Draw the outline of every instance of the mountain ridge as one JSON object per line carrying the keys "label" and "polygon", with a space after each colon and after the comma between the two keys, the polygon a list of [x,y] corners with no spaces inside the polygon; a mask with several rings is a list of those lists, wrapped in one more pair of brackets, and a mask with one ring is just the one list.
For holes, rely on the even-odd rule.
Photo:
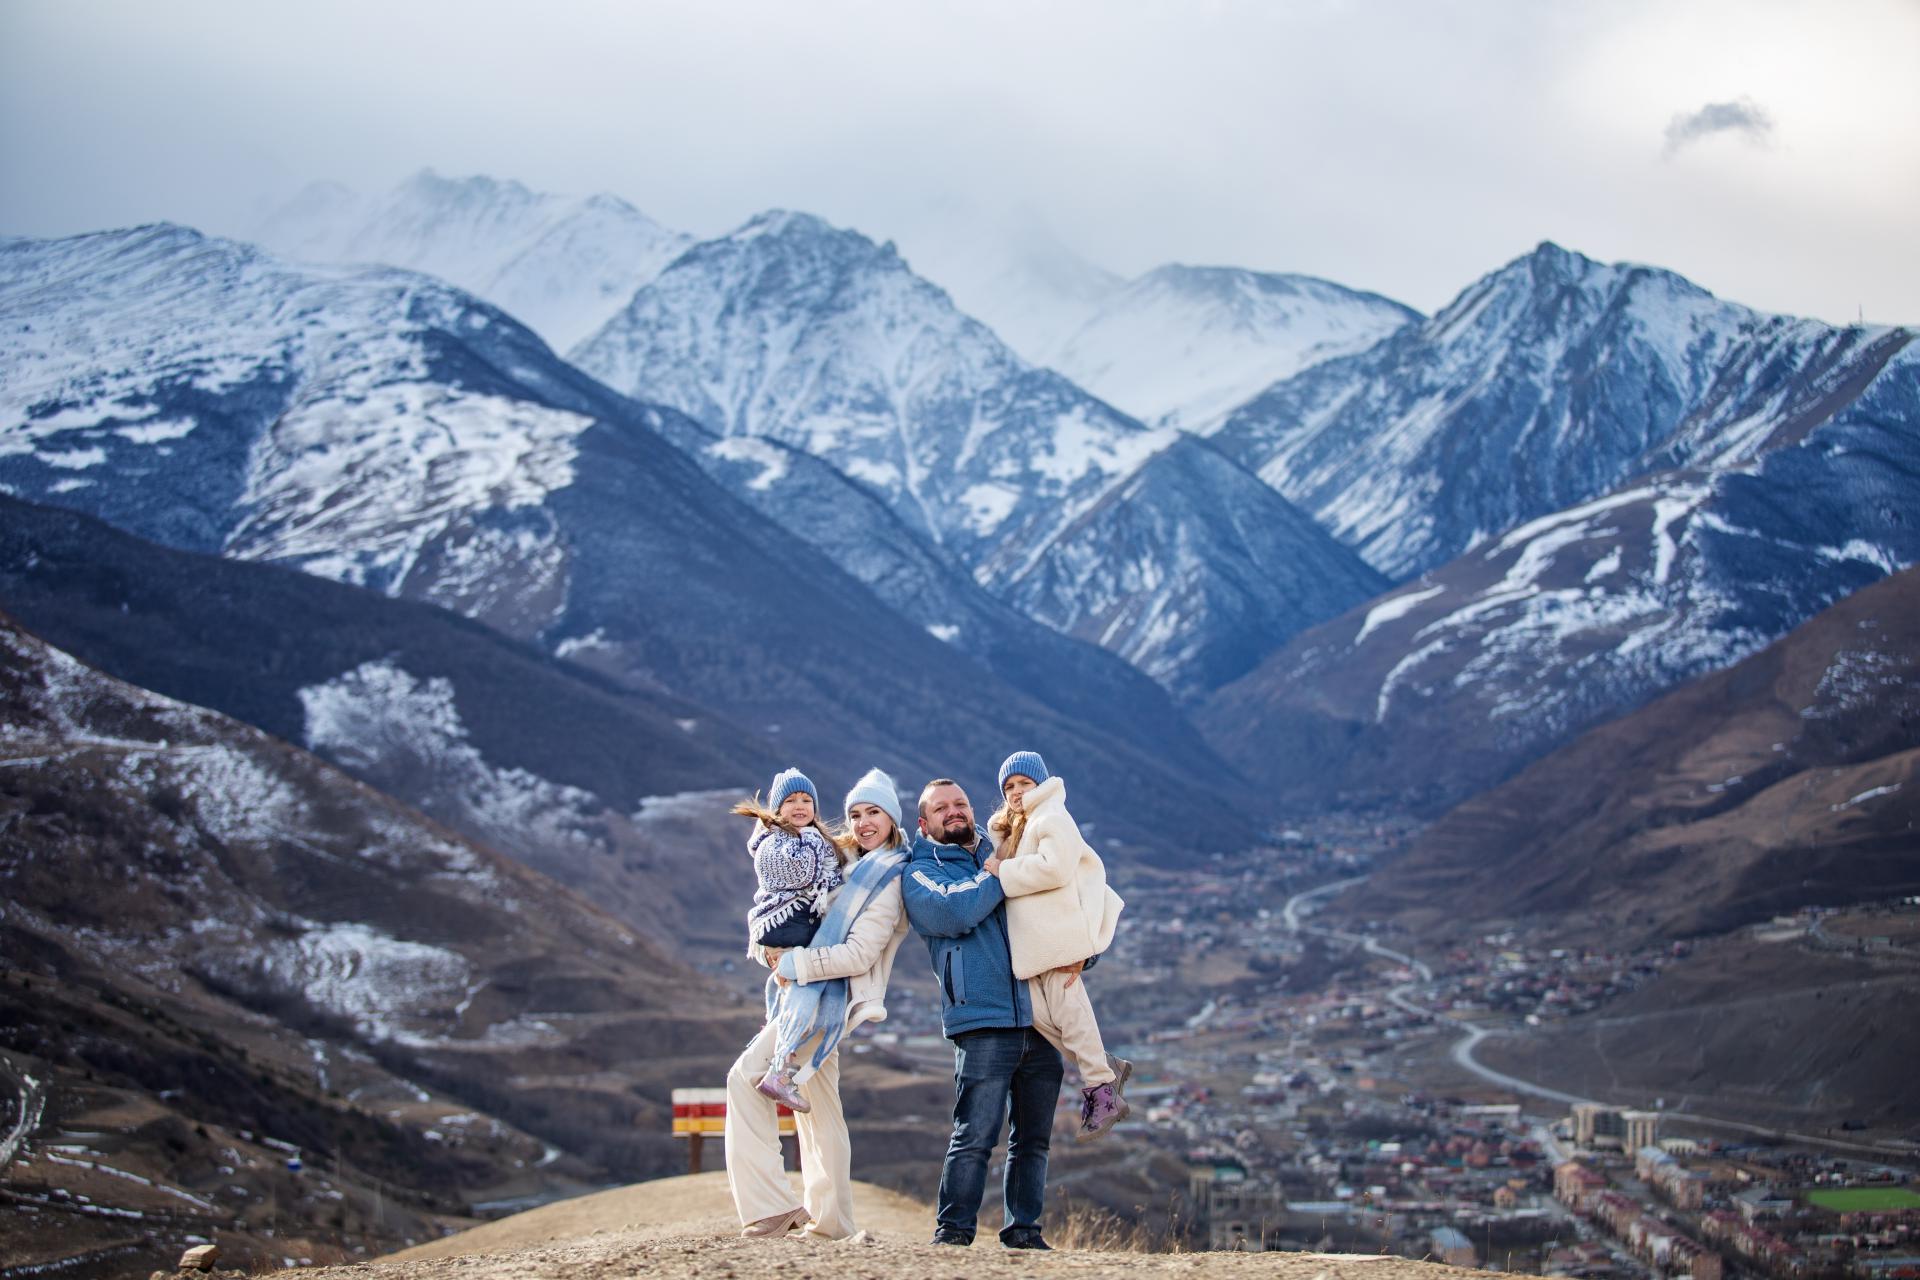
{"label": "mountain ridge", "polygon": [[378,197],[364,197],[337,183],[314,183],[248,229],[247,238],[296,260],[343,265],[375,263],[432,274],[484,298],[522,319],[556,349],[564,349],[598,327],[693,239],[655,223],[623,199],[603,192],[577,199],[533,192],[518,182],[477,176],[451,180],[425,168]]}
{"label": "mountain ridge", "polygon": [[[1506,919],[1562,920],[1561,936],[1648,940],[1726,932],[1807,903],[1837,906],[1920,891],[1920,871],[1911,858],[1920,833],[1920,569],[1908,569],[1854,592],[1741,663],[1685,684],[1640,709],[1582,735],[1508,781],[1459,805],[1418,837],[1404,857],[1376,874],[1366,887],[1366,912],[1424,919],[1426,929],[1494,930]],[[1422,907],[1438,899],[1452,904],[1441,917]]]}
{"label": "mountain ridge", "polygon": [[1595,498],[1649,471],[1735,464],[1734,457],[1715,459],[1714,445],[1756,447],[1774,421],[1767,395],[1792,388],[1799,366],[1856,360],[1869,381],[1902,344],[1898,330],[1843,330],[1726,304],[1670,271],[1626,264],[1604,265],[1549,243],[1475,282],[1431,319],[1399,330],[1366,352],[1327,362],[1273,387],[1229,416],[1215,440],[1395,580],[1403,582],[1531,519]]}
{"label": "mountain ridge", "polygon": [[[1180,696],[1206,690],[1268,649],[1300,627],[1360,598],[1362,573],[1315,528],[1280,511],[1285,500],[1247,491],[1236,502],[1241,511],[1267,511],[1302,544],[1285,592],[1248,577],[1214,579],[1211,561],[1181,554],[1171,535],[1183,525],[1208,525],[1210,539],[1235,565],[1272,562],[1275,537],[1258,547],[1239,520],[1187,485],[1158,486],[1159,512],[1133,526],[1133,557],[1156,562],[1145,577],[1198,584],[1187,594],[1216,603],[1255,594],[1261,599],[1235,608],[1259,633],[1222,642],[1236,655],[1222,668],[1213,645],[1174,645],[1165,629],[1113,629],[1109,603],[1059,598],[1042,610],[1033,604],[1049,590],[1032,579],[1123,577],[1133,567],[1089,561],[1097,549],[1081,540],[1069,554],[1072,566],[1045,563],[1082,516],[1120,492],[1169,448],[1191,448],[1175,430],[1150,431],[1052,371],[1027,364],[886,246],[808,215],[773,210],[730,234],[688,250],[600,334],[571,353],[583,367],[628,394],[675,408],[724,438],[766,438],[814,455],[879,495],[905,524],[982,585],[1055,629],[1114,649]],[[1170,604],[1164,599],[1144,610],[1165,617]]]}
{"label": "mountain ridge", "polygon": [[[1026,735],[1078,763],[1094,795],[1166,794],[1178,761],[1104,736],[1007,687],[976,661],[886,608],[825,556],[714,483],[696,462],[646,424],[650,411],[557,359],[534,335],[496,309],[416,274],[288,267],[253,249],[175,230],[0,246],[18,268],[0,294],[0,312],[31,319],[0,339],[0,352],[22,371],[0,390],[0,480],[22,496],[88,511],[134,533],[232,557],[270,560],[457,611],[636,689],[670,690],[717,711],[817,769],[861,771],[879,757],[901,772],[955,773],[957,751],[987,767],[1005,753],[1006,715],[1019,715]],[[1153,801],[1139,822],[1163,841],[1190,825]],[[1220,838],[1244,839],[1257,825],[1240,804],[1221,809]],[[763,584],[794,572],[810,587],[772,609]],[[974,689],[978,699],[956,709],[942,704],[939,687]],[[877,700],[893,714],[877,721],[862,710]],[[181,533],[182,504],[198,521]]]}
{"label": "mountain ridge", "polygon": [[1920,534],[1903,513],[1920,499],[1920,351],[1906,345],[1861,394],[1809,432],[1717,473],[1678,470],[1640,478],[1611,493],[1532,521],[1350,613],[1298,635],[1246,676],[1213,694],[1199,714],[1202,731],[1229,758],[1261,760],[1290,803],[1318,810],[1348,802],[1366,808],[1399,803],[1434,816],[1587,729],[1633,709],[1688,678],[1737,662],[1848,594],[1920,560]]}
{"label": "mountain ridge", "polygon": [[1366,349],[1400,327],[1423,319],[1415,310],[1381,296],[1310,276],[1174,263],[1160,266],[1126,283],[1101,302],[1098,309],[1041,360],[1097,394],[1150,423],[1209,436],[1232,411],[1269,387],[1317,364]]}

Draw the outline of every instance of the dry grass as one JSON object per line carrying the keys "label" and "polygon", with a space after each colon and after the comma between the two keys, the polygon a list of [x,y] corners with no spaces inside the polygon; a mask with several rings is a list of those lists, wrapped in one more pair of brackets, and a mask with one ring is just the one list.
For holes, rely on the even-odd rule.
{"label": "dry grass", "polygon": [[1056,1249],[1135,1253],[1183,1253],[1188,1251],[1187,1224],[1180,1214],[1177,1200],[1170,1198],[1162,1219],[1129,1218],[1084,1201],[1067,1201],[1063,1221],[1048,1230],[1048,1240]]}

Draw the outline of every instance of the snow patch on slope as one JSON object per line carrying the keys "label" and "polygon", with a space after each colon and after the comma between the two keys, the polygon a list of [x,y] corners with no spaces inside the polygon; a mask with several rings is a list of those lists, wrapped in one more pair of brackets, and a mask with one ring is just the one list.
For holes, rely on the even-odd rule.
{"label": "snow patch on slope", "polygon": [[[554,491],[573,483],[578,435],[592,424],[588,417],[523,401],[467,394],[436,383],[398,382],[310,402],[283,416],[258,440],[250,460],[244,502],[253,512],[232,534],[226,551],[241,557],[287,562],[324,577],[395,592],[427,544],[445,536],[459,518],[489,508],[508,511],[539,505]],[[341,502],[339,485],[352,478],[352,501]]]}
{"label": "snow patch on slope", "polygon": [[261,976],[280,990],[301,994],[317,1008],[352,1022],[359,1034],[368,1039],[423,1047],[437,1043],[441,1037],[421,1035],[408,1026],[425,1020],[442,1021],[468,988],[471,969],[462,955],[438,947],[394,938],[364,924],[303,921],[304,931],[295,938],[268,942],[259,962]]}
{"label": "snow patch on slope", "polygon": [[549,781],[523,769],[493,764],[473,745],[459,711],[452,682],[442,677],[420,678],[389,661],[368,662],[323,684],[300,689],[306,745],[352,771],[366,774],[403,772],[432,778],[431,794],[440,798],[428,807],[447,819],[455,808],[462,819],[508,849],[535,840],[545,847],[597,847],[604,840],[595,823],[602,804],[587,791]]}
{"label": "snow patch on slope", "polygon": [[1428,588],[1395,596],[1376,606],[1369,611],[1352,643],[1356,647],[1363,643],[1376,629],[1385,624],[1402,618],[1422,603],[1443,593],[1447,588],[1443,585],[1436,585]]}

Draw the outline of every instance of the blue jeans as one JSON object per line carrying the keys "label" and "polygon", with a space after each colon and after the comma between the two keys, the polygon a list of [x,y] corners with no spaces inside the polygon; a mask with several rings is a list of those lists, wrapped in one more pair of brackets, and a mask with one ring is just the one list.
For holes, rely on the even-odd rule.
{"label": "blue jeans", "polygon": [[1038,1229],[1043,1208],[1052,1123],[1065,1068],[1057,1050],[1031,1028],[968,1031],[954,1038],[956,1095],[953,1133],[943,1166],[938,1194],[937,1229],[973,1241],[990,1159],[1004,1118],[1010,1118],[1004,1185],[1005,1223],[1000,1237]]}

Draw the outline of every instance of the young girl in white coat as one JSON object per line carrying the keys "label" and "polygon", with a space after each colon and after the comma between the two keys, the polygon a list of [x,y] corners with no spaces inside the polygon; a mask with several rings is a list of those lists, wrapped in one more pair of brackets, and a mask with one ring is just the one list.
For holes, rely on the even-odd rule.
{"label": "young girl in white coat", "polygon": [[1027,980],[1036,1029],[1077,1066],[1083,1082],[1083,1110],[1077,1141],[1099,1138],[1131,1112],[1121,1092],[1132,1065],[1107,1053],[1080,970],[1086,961],[1109,946],[1123,901],[1107,885],[1103,862],[1082,837],[1066,806],[1064,781],[1051,775],[1038,752],[1022,751],[1009,756],[998,772],[1004,804],[988,822],[997,852],[982,865],[998,877],[1005,895],[1009,939],[1015,976]]}

